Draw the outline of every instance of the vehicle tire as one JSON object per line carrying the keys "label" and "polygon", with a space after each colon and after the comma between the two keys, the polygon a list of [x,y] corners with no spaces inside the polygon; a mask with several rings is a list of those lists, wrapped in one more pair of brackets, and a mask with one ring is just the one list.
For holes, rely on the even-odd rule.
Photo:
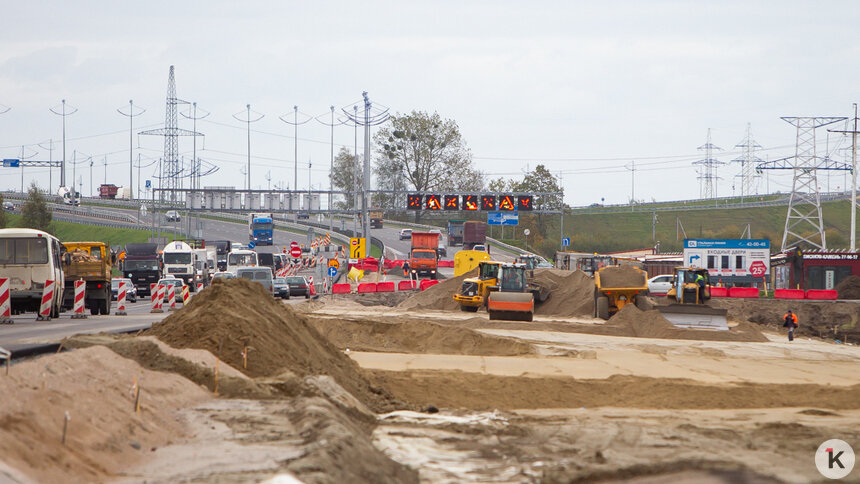
{"label": "vehicle tire", "polygon": [[637,295],[635,300],[635,304],[638,309],[645,311],[652,309],[650,303],[644,295]]}
{"label": "vehicle tire", "polygon": [[52,307],[50,315],[51,318],[59,318],[60,314],[60,307],[59,302],[57,305],[53,306]]}
{"label": "vehicle tire", "polygon": [[601,319],[608,320],[609,318],[609,298],[605,296],[600,296],[597,298],[596,309],[597,317]]}
{"label": "vehicle tire", "polygon": [[93,315],[98,315],[99,313],[99,308],[97,307],[93,307],[95,308],[90,308],[90,314]]}
{"label": "vehicle tire", "polygon": [[99,313],[103,315],[108,315],[109,313],[110,308],[110,304],[109,300],[104,300],[100,302],[99,307]]}
{"label": "vehicle tire", "polygon": [[479,308],[479,306],[465,306],[461,305],[460,307],[461,311],[466,312],[477,312]]}

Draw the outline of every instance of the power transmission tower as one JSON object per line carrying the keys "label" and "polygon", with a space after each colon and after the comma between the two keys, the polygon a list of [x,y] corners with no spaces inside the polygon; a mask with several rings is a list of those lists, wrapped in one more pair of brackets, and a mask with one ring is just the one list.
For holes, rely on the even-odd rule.
{"label": "power transmission tower", "polygon": [[741,177],[740,189],[741,201],[743,202],[744,197],[752,195],[752,189],[754,184],[755,174],[755,166],[765,161],[755,156],[755,150],[762,147],[754,140],[752,136],[750,123],[748,123],[745,138],[734,146],[740,148],[742,152],[741,156],[730,161],[741,164],[741,168],[740,179]]}
{"label": "power transmission tower", "polygon": [[[239,121],[247,124],[247,151],[248,155],[247,168],[247,190],[252,190],[251,181],[251,157],[250,128],[251,123],[261,120],[265,116],[262,113],[254,112],[252,117],[252,111],[249,104],[246,104],[246,110],[245,119],[241,118],[242,111],[233,115],[233,117]],[[250,199],[250,192],[249,197]]]}
{"label": "power transmission tower", "polygon": [[851,144],[851,171],[852,175],[850,225],[850,251],[856,251],[856,212],[858,204],[857,199],[857,142],[858,128],[858,109],[857,102],[853,104],[854,109],[853,126],[853,130],[832,130],[832,132],[847,134],[851,134],[852,143]]}
{"label": "power transmission tower", "polygon": [[[118,113],[129,118],[130,122],[129,135],[129,191],[131,192],[133,184],[133,117],[141,115],[147,110],[138,107],[137,113],[133,104],[133,100],[129,100],[129,107],[128,114],[124,113],[121,109],[117,109]],[[132,193],[130,198],[135,199],[136,197],[134,193]]]}
{"label": "power transmission tower", "polygon": [[[294,119],[292,122],[285,119],[285,115],[279,117],[279,119],[286,123],[294,126],[294,183],[293,187],[294,192],[298,192],[297,175],[298,164],[297,145],[298,141],[297,134],[297,127],[310,121],[312,117],[304,113],[301,114],[306,118],[301,123],[298,119],[298,105],[293,105],[294,113]],[[289,210],[296,210],[301,207],[292,207],[293,197],[290,196]]]}
{"label": "power transmission tower", "polygon": [[188,102],[177,98],[175,82],[174,66],[170,65],[166,101],[165,124],[164,128],[143,131],[138,134],[145,135],[156,135],[164,137],[164,150],[160,184],[161,194],[159,198],[163,199],[165,190],[169,192],[171,202],[177,203],[181,188],[180,179],[183,170],[179,158],[179,136],[197,136],[201,134],[191,131],[178,128],[178,120],[177,105],[182,104],[188,104]]}
{"label": "power transmission tower", "polygon": [[708,131],[706,143],[696,149],[705,152],[705,158],[692,163],[700,166],[698,179],[700,180],[700,198],[704,199],[717,197],[717,180],[719,180],[717,173],[718,166],[726,163],[713,158],[713,150],[723,150],[711,143],[711,130],[709,127]]}
{"label": "power transmission tower", "polygon": [[823,158],[816,156],[816,148],[815,129],[833,123],[847,119],[843,117],[783,117],[780,118],[796,127],[796,155],[762,163],[756,166],[757,171],[773,169],[793,169],[793,184],[787,214],[781,248],[783,252],[792,247],[805,243],[822,250],[827,248],[822,215],[819,190],[817,179],[817,170],[840,170],[849,169],[847,164],[837,162],[827,157]]}
{"label": "power transmission tower", "polygon": [[[66,117],[76,113],[78,109],[67,105],[65,99],[61,99],[61,108],[58,112],[56,106],[49,109],[52,113],[62,116],[62,133],[63,157],[61,167],[61,177],[60,186],[66,186],[65,168],[66,162]],[[74,178],[73,176],[72,188],[72,192],[74,192]],[[73,110],[68,113],[67,107],[71,108]]]}

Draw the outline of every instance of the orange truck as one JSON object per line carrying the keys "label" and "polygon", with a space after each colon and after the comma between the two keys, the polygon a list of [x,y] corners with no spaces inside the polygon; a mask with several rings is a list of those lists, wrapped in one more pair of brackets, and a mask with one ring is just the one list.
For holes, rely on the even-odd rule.
{"label": "orange truck", "polygon": [[437,232],[413,232],[411,237],[412,245],[408,262],[411,273],[416,276],[428,276],[433,279],[437,279],[438,263],[438,258],[437,251],[441,234]]}

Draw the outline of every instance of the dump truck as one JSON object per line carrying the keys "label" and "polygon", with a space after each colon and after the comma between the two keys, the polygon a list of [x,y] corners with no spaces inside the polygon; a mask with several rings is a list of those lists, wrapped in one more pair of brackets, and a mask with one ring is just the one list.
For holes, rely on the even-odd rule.
{"label": "dump truck", "polygon": [[379,229],[383,228],[383,211],[369,211],[370,227],[372,229]]}
{"label": "dump truck", "polygon": [[[470,312],[476,312],[481,307],[485,305],[490,291],[498,287],[498,280],[499,268],[502,263],[500,262],[485,260],[478,263],[479,273],[477,277],[473,278],[467,278],[463,282],[459,293],[453,295],[453,299],[459,304],[461,311]],[[464,252],[466,251],[460,251],[458,256]]]}
{"label": "dump truck", "polygon": [[477,245],[486,245],[486,239],[487,225],[485,222],[475,221],[468,221],[464,223],[462,243],[465,250],[470,250]]}
{"label": "dump truck", "polygon": [[450,248],[463,243],[463,235],[465,220],[448,220],[447,228],[448,238],[448,245]]}
{"label": "dump truck", "polygon": [[63,308],[68,310],[73,308],[75,295],[74,287],[75,281],[85,280],[85,293],[84,306],[94,315],[101,314],[105,315],[110,313],[111,301],[111,282],[113,257],[108,244],[101,242],[64,242],[63,245],[70,257],[64,257],[63,267],[65,287],[63,293]]}
{"label": "dump truck", "polygon": [[426,275],[433,279],[437,279],[438,263],[438,241],[441,234],[432,232],[413,232],[411,237],[412,245],[408,262],[411,273],[416,276]]}
{"label": "dump truck", "polygon": [[[727,310],[708,306],[705,304],[710,298],[710,282],[709,273],[706,268],[694,267],[674,267],[672,285],[666,296],[670,303],[666,306],[657,306],[658,312],[675,326],[686,328],[728,330],[727,321]],[[701,285],[697,280],[701,275]]]}
{"label": "dump truck", "polygon": [[227,271],[227,255],[231,249],[231,242],[226,240],[216,240],[207,242],[207,245],[215,247],[216,251],[216,262],[218,271]]}
{"label": "dump truck", "polygon": [[647,293],[647,272],[635,267],[629,266],[613,265],[600,268],[594,275],[595,286],[594,299],[594,316],[606,320],[619,311],[627,304],[635,304],[641,309],[645,307],[645,297]]}
{"label": "dump truck", "polygon": [[127,243],[125,250],[125,256],[121,263],[120,267],[124,277],[130,279],[136,288],[139,296],[146,296],[150,295],[150,284],[156,283],[162,278],[161,261],[158,251],[158,245],[154,243]]}
{"label": "dump truck", "polygon": [[106,199],[115,199],[118,192],[119,187],[113,184],[101,184],[99,190],[99,197]]}
{"label": "dump truck", "polygon": [[525,265],[518,264],[505,264],[499,265],[498,284],[497,288],[489,292],[487,299],[487,309],[490,320],[533,321],[535,302],[537,298],[533,288],[528,283]]}

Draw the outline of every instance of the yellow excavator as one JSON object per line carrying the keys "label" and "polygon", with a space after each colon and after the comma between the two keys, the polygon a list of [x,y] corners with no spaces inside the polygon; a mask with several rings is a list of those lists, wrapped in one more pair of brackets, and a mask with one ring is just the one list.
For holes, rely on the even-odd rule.
{"label": "yellow excavator", "polygon": [[481,261],[478,263],[479,273],[477,278],[469,278],[464,280],[459,293],[454,295],[453,298],[460,306],[461,311],[470,312],[477,312],[480,307],[486,304],[487,298],[492,288],[498,287],[499,268],[502,264],[501,262],[491,261]]}
{"label": "yellow excavator", "polygon": [[710,298],[710,281],[708,269],[697,267],[674,267],[672,286],[666,296],[670,303],[666,306],[657,306],[658,311],[668,320],[676,326],[688,328],[728,330],[727,321],[727,310],[708,306],[705,304]]}

